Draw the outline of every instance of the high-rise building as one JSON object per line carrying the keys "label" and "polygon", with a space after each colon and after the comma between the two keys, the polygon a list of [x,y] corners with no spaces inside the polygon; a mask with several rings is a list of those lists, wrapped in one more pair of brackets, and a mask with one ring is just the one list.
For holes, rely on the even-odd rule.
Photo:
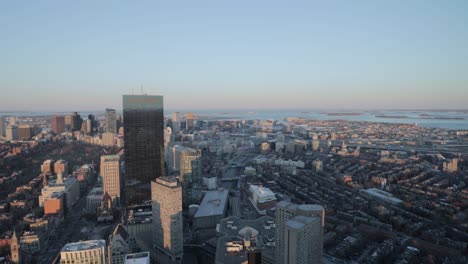
{"label": "high-rise building", "polygon": [[74,131],[80,130],[83,122],[83,120],[80,115],[76,112],[73,112],[72,117],[71,130]]}
{"label": "high-rise building", "polygon": [[106,259],[106,244],[105,240],[90,240],[88,241],[84,241],[73,243],[66,244],[62,249],[60,253],[60,264],[82,263],[107,264]]}
{"label": "high-rise building", "polygon": [[182,188],[176,177],[161,177],[152,182],[152,196],[153,218],[153,246],[171,258],[173,260],[177,261],[181,260],[183,253],[183,234],[182,201]]}
{"label": "high-rise building", "polygon": [[165,176],[164,153],[164,127],[163,96],[133,95],[123,95],[124,132],[125,166],[125,181],[124,194],[127,204],[135,204],[140,203],[151,198],[151,181],[160,176]]}
{"label": "high-rise building", "polygon": [[322,206],[309,204],[299,205],[283,201],[276,204],[276,223],[275,252],[276,264],[293,264],[322,263],[323,253],[323,233],[325,212]]}
{"label": "high-rise building", "polygon": [[177,134],[181,129],[181,119],[180,112],[173,112],[172,115],[172,127],[173,133]]}
{"label": "high-rise building", "polygon": [[184,207],[188,207],[191,203],[200,202],[197,200],[201,199],[202,180],[201,151],[195,149],[189,148],[182,148],[180,154],[180,180],[182,184],[183,190],[183,203]]}
{"label": "high-rise building", "polygon": [[9,119],[9,125],[16,125],[16,117],[14,116],[10,116]]}
{"label": "high-rise building", "polygon": [[116,124],[116,110],[114,109],[106,109],[105,112],[105,120],[106,122],[105,131],[110,133],[114,133],[114,135],[117,131]]}
{"label": "high-rise building", "polygon": [[121,155],[106,155],[101,157],[101,162],[100,166],[101,174],[103,182],[103,192],[108,194],[112,199],[114,204],[119,204],[121,195],[121,169],[120,171]]}
{"label": "high-rise building", "polygon": [[33,126],[29,125],[20,125],[18,128],[18,135],[20,140],[26,140],[30,139],[34,136],[35,130]]}
{"label": "high-rise building", "polygon": [[2,116],[0,116],[0,138],[5,137],[5,133],[6,131],[5,126],[6,128],[5,123],[5,118]]}
{"label": "high-rise building", "polygon": [[6,139],[10,141],[17,140],[19,139],[18,127],[15,125],[8,125],[6,129]]}
{"label": "high-rise building", "polygon": [[195,114],[188,112],[190,113],[186,113],[185,117],[186,121],[186,130],[188,130],[192,129],[196,126],[196,122],[197,116]]}
{"label": "high-rise building", "polygon": [[51,119],[51,127],[52,131],[56,134],[59,134],[65,132],[65,120],[64,116],[53,116]]}
{"label": "high-rise building", "polygon": [[65,130],[70,132],[71,130],[72,132],[73,120],[73,116],[71,115],[66,115],[64,119],[65,121]]}

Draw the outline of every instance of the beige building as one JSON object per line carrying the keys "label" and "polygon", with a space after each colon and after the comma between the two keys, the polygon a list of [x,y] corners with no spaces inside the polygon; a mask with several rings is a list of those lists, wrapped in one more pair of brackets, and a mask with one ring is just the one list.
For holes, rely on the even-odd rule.
{"label": "beige building", "polygon": [[115,144],[115,137],[114,133],[110,132],[106,132],[102,134],[102,145],[105,146],[114,146]]}
{"label": "beige building", "polygon": [[153,229],[153,241],[154,247],[161,251],[175,261],[179,261],[182,259],[183,251],[183,235],[182,202],[182,187],[176,178],[172,177],[161,177],[156,179],[152,184]]}
{"label": "beige building", "polygon": [[66,244],[62,249],[60,253],[60,264],[82,263],[107,264],[106,259],[106,244],[105,240],[90,240],[88,241],[84,241],[73,243]]}
{"label": "beige building", "polygon": [[119,155],[104,155],[106,156],[101,156],[100,173],[102,177],[103,181],[103,192],[109,194],[115,204],[119,204],[121,195],[121,181],[122,181],[120,168],[121,156]]}

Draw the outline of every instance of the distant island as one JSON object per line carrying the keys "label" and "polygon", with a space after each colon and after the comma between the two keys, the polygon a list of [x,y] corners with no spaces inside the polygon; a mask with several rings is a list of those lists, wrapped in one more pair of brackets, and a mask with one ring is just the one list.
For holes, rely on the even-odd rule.
{"label": "distant island", "polygon": [[403,119],[408,118],[408,116],[402,115],[375,115],[375,117],[380,118],[392,118]]}
{"label": "distant island", "polygon": [[362,113],[352,112],[341,112],[343,113],[337,112],[332,112],[328,113],[323,113],[329,116],[357,116],[362,115]]}

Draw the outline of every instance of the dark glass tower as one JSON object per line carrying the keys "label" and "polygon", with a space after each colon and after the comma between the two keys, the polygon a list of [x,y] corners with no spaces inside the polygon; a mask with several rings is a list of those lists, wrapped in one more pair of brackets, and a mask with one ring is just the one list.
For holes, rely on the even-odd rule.
{"label": "dark glass tower", "polygon": [[125,174],[124,198],[127,205],[138,204],[151,199],[151,181],[161,176],[165,176],[164,157],[164,127],[163,96],[133,95],[123,95],[123,122],[124,132],[125,162]]}

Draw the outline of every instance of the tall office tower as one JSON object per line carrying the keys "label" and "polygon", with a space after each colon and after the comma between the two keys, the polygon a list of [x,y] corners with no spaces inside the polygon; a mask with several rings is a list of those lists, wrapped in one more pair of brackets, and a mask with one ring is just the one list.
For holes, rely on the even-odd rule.
{"label": "tall office tower", "polygon": [[165,176],[164,155],[164,129],[163,100],[163,96],[133,95],[123,95],[124,136],[125,162],[125,179],[124,196],[127,204],[135,204],[140,203],[151,198],[151,181],[158,177]]}
{"label": "tall office tower", "polygon": [[277,264],[293,264],[322,263],[323,253],[323,233],[325,212],[322,206],[309,204],[299,205],[283,201],[276,204],[276,225],[277,227],[275,241],[275,258]]}
{"label": "tall office tower", "polygon": [[197,116],[195,114],[188,112],[190,113],[186,113],[185,117],[186,121],[186,128],[184,129],[188,130],[193,129],[195,127],[196,123]]}
{"label": "tall office tower", "polygon": [[15,264],[23,263],[22,262],[22,257],[20,245],[20,240],[16,233],[16,230],[14,230],[13,235],[11,239],[10,245],[11,257],[11,262]]}
{"label": "tall office tower", "polygon": [[90,240],[88,241],[84,241],[73,243],[66,244],[62,249],[60,253],[60,264],[79,263],[88,263],[103,264],[107,264],[106,259],[106,244],[105,240]]}
{"label": "tall office tower", "polygon": [[189,148],[183,148],[180,153],[180,179],[182,184],[183,192],[183,206],[187,207],[191,204],[197,202],[201,197],[202,180],[201,173],[202,175],[201,168],[202,170],[201,161],[201,151],[195,149]]}
{"label": "tall office tower", "polygon": [[120,128],[121,128],[122,124],[122,116],[117,114],[116,117],[116,133],[118,133]]}
{"label": "tall office tower", "polygon": [[155,248],[156,248],[168,256],[174,261],[179,261],[182,259],[183,251],[183,229],[182,206],[182,188],[176,177],[161,177],[152,182],[152,199],[153,221],[153,243]]}
{"label": "tall office tower", "polygon": [[88,119],[86,121],[86,133],[88,134],[92,134],[96,132],[98,128],[99,125],[97,120],[96,120],[94,115],[90,114],[89,116],[88,114]]}
{"label": "tall office tower", "polygon": [[5,127],[6,127],[5,124],[5,120],[3,116],[0,116],[0,138],[4,137],[5,135],[6,130]]}
{"label": "tall office tower", "polygon": [[81,129],[81,127],[83,120],[80,115],[76,112],[73,112],[72,117],[72,128],[71,126],[72,131],[76,131]]}
{"label": "tall office tower", "polygon": [[9,119],[9,125],[16,125],[16,117],[14,116],[10,116]]}
{"label": "tall office tower", "polygon": [[65,132],[65,118],[62,116],[53,116],[51,119],[51,126],[52,130],[55,134],[59,134]]}
{"label": "tall office tower", "polygon": [[103,183],[103,192],[108,194],[112,199],[114,204],[119,204],[121,195],[121,169],[120,171],[121,155],[104,155],[106,156],[101,156],[100,173],[102,177]]}
{"label": "tall office tower", "polygon": [[14,140],[18,140],[19,139],[18,128],[16,125],[8,125],[6,129],[6,139],[10,141]]}
{"label": "tall office tower", "polygon": [[18,135],[20,140],[26,140],[31,139],[34,135],[34,127],[29,125],[20,125],[18,128]]}
{"label": "tall office tower", "polygon": [[65,130],[68,131],[72,131],[73,123],[73,116],[71,115],[66,115],[64,119],[65,121]]}
{"label": "tall office tower", "polygon": [[105,132],[115,133],[117,132],[116,123],[116,110],[114,109],[106,109],[105,112],[105,122],[106,120]]}
{"label": "tall office tower", "polygon": [[175,135],[176,134],[181,130],[181,119],[180,112],[173,112],[172,115],[172,129]]}

